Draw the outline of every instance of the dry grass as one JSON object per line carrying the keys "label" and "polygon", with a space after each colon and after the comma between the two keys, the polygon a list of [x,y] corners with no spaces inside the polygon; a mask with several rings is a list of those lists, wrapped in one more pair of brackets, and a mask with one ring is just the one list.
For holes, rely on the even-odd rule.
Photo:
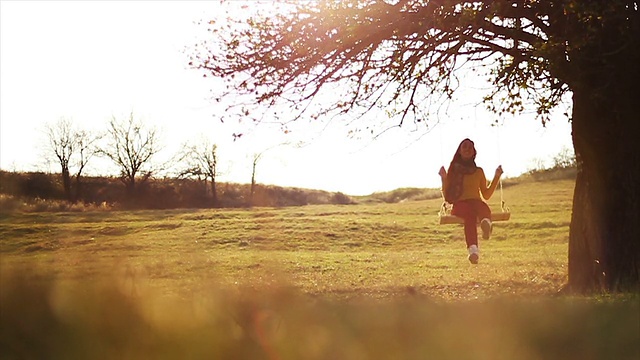
{"label": "dry grass", "polygon": [[458,225],[437,226],[438,199],[393,204],[329,205],[241,210],[104,211],[0,214],[1,283],[0,358],[74,358],[137,359],[141,358],[334,359],[636,359],[640,339],[638,294],[579,297],[559,297],[556,292],[566,281],[567,246],[573,181],[556,181],[544,183],[525,183],[504,189],[513,214],[511,221],[496,224],[492,239],[481,242],[481,263],[475,267],[467,262],[462,230]]}

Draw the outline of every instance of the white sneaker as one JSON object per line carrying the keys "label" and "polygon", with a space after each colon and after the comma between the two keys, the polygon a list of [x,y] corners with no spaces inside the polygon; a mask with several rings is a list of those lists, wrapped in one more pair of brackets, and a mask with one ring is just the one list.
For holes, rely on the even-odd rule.
{"label": "white sneaker", "polygon": [[477,264],[479,259],[479,250],[477,246],[478,245],[471,245],[468,249],[469,253],[468,260],[473,264]]}
{"label": "white sneaker", "polygon": [[491,235],[492,229],[492,224],[490,219],[486,218],[483,218],[480,223],[480,227],[482,231],[482,238],[485,240],[489,239]]}

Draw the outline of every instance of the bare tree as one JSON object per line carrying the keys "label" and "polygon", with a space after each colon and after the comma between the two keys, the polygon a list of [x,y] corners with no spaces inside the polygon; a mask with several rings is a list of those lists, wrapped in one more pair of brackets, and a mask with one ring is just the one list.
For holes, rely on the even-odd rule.
{"label": "bare tree", "polygon": [[564,146],[559,153],[553,158],[554,168],[568,168],[576,166],[576,159],[575,155],[572,150]]}
{"label": "bare tree", "polygon": [[100,140],[100,135],[84,130],[78,130],[77,135],[77,156],[75,157],[74,164],[76,171],[74,176],[75,178],[75,199],[76,201],[82,196],[83,188],[81,180],[81,175],[91,158],[99,152],[95,144]]}
{"label": "bare tree", "polygon": [[[77,129],[71,120],[66,118],[60,118],[57,122],[45,125],[45,133],[48,140],[49,149],[53,152],[61,169],[64,194],[68,201],[75,202],[81,195],[81,179],[82,173],[91,157],[95,154],[96,150],[93,146],[98,137],[88,131]],[[75,196],[72,192],[72,175],[75,179]]]}
{"label": "bare tree", "polygon": [[64,118],[60,118],[56,123],[44,125],[49,144],[49,147],[55,155],[61,168],[61,172],[64,192],[67,199],[71,202],[71,187],[70,172],[69,168],[71,159],[75,146],[75,140],[72,131],[71,120]]}
{"label": "bare tree", "polygon": [[115,163],[120,169],[120,179],[125,186],[129,195],[135,195],[138,186],[146,182],[159,169],[151,164],[151,160],[160,150],[157,130],[153,128],[146,129],[141,122],[136,120],[132,111],[127,119],[123,121],[118,121],[114,116],[109,122],[106,136],[107,140],[106,144],[100,151],[100,153]]}
{"label": "bare tree", "polygon": [[285,146],[292,145],[288,142],[283,142],[269,147],[265,149],[258,153],[254,153],[252,159],[252,171],[250,189],[250,203],[253,207],[254,201],[254,196],[257,184],[256,179],[256,172],[258,163],[266,152],[280,146]]}
{"label": "bare tree", "polygon": [[217,189],[217,178],[219,174],[218,160],[217,145],[205,140],[195,145],[189,146],[185,146],[185,154],[181,157],[183,162],[186,162],[186,169],[182,170],[179,176],[197,176],[200,180],[200,176],[204,177],[205,185],[208,179],[210,186],[210,190],[212,197],[212,202],[214,206],[218,206]]}
{"label": "bare tree", "polygon": [[257,165],[259,161],[264,153],[265,152],[260,152],[262,153],[255,153],[253,156],[252,167],[252,171],[250,189],[250,203],[252,207],[254,203],[254,197],[256,185],[256,171]]}

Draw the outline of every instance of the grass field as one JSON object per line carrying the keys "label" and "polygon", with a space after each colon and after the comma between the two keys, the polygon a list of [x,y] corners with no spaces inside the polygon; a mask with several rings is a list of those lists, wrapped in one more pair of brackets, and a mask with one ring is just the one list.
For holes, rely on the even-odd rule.
{"label": "grass field", "polygon": [[[233,210],[112,211],[2,214],[0,220],[1,287],[0,359],[64,359],[298,359],[640,359],[640,296],[636,294],[604,294],[586,297],[556,294],[567,279],[567,248],[573,181],[524,182],[504,189],[504,197],[513,214],[510,221],[495,224],[492,239],[480,242],[481,254],[480,265],[468,264],[461,225],[437,225],[440,200],[411,201],[394,204],[331,205]],[[499,208],[497,194],[491,207]]]}

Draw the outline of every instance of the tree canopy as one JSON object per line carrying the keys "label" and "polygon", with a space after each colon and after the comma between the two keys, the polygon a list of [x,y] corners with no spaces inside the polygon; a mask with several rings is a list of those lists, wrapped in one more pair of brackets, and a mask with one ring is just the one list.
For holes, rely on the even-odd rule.
{"label": "tree canopy", "polygon": [[[274,106],[281,103],[294,110],[287,121],[305,116],[312,118],[348,113],[360,115],[375,107],[381,107],[400,122],[426,120],[430,114],[430,105],[438,106],[453,95],[462,80],[456,70],[463,68],[487,79],[493,86],[485,97],[488,106],[498,114],[534,108],[542,121],[547,121],[550,111],[576,83],[589,74],[583,72],[579,63],[593,61],[589,47],[602,51],[601,61],[607,66],[608,52],[612,57],[623,51],[638,51],[630,48],[637,40],[632,37],[638,33],[638,4],[633,1],[534,1],[525,0],[472,2],[447,0],[408,0],[392,1],[370,0],[283,2],[291,6],[276,14],[266,13],[241,20],[230,26],[227,21],[211,21],[212,42],[195,53],[190,64],[226,81],[226,92],[219,92],[220,98],[243,96],[235,104],[242,115],[258,120],[263,113],[251,114],[252,105]],[[616,23],[622,36],[603,38],[599,29]],[[339,101],[327,101],[326,94],[333,94]]]}

